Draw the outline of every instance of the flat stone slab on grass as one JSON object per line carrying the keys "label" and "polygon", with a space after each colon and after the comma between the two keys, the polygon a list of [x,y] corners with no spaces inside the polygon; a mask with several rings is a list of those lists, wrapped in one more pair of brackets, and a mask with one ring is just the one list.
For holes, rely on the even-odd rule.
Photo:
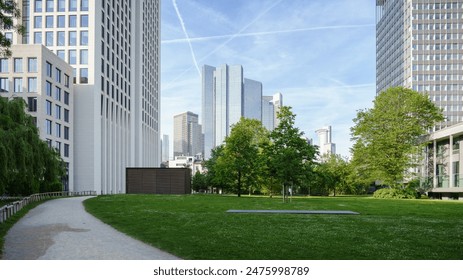
{"label": "flat stone slab on grass", "polygon": [[351,211],[333,210],[228,210],[227,213],[259,213],[280,214],[322,214],[341,215],[358,215],[361,213]]}

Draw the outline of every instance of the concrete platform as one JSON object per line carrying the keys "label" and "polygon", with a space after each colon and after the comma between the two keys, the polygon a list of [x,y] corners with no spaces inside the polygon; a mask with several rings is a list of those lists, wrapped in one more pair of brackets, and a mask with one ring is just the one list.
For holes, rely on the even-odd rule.
{"label": "concrete platform", "polygon": [[351,211],[333,210],[228,210],[227,213],[257,213],[278,214],[321,214],[340,215],[358,215],[361,213]]}

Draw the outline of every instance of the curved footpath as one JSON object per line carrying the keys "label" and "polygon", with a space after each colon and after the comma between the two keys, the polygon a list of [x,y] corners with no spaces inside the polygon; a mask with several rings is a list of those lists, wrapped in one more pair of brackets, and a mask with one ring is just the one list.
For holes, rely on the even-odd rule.
{"label": "curved footpath", "polygon": [[90,197],[74,197],[50,200],[31,210],[10,229],[5,238],[3,259],[28,260],[40,259],[55,260],[151,260],[157,259],[166,260],[179,258],[130,237],[105,224],[85,211],[82,201]]}

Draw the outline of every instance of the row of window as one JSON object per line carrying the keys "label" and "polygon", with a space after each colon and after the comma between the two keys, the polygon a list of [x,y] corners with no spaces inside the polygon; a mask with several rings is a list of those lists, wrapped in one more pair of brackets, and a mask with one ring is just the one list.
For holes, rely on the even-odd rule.
{"label": "row of window", "polygon": [[[70,122],[70,118],[69,111],[68,109],[62,109],[61,105],[55,104],[54,109],[55,107],[54,113],[54,117],[59,120],[63,119],[64,121],[68,123]],[[45,102],[46,114],[49,116],[53,116],[53,104],[51,101],[47,100]],[[62,111],[63,113],[63,118],[62,115]]]}
{"label": "row of window", "polygon": [[463,49],[463,44],[453,43],[449,44],[416,44],[412,45],[412,49],[415,50],[456,50]]}
{"label": "row of window", "polygon": [[414,3],[411,7],[415,10],[424,10],[443,9],[454,9],[463,8],[463,3],[453,2],[451,3],[428,3],[430,4],[424,3]]}
{"label": "row of window", "polygon": [[413,78],[414,81],[459,81],[463,80],[463,75],[438,75],[429,74],[425,75],[414,75]]}
{"label": "row of window", "polygon": [[[37,12],[54,12],[55,10],[59,12],[72,11],[77,11],[79,6],[80,7],[80,11],[88,11],[89,9],[89,1],[87,0],[35,0],[34,7],[34,11]],[[68,4],[67,10],[66,8],[66,4]],[[45,2],[45,7],[44,5]]]}
{"label": "row of window", "polygon": [[463,28],[463,24],[453,23],[438,24],[434,24],[430,23],[432,24],[412,24],[413,30],[455,30]]}
{"label": "row of window", "polygon": [[456,60],[463,59],[463,54],[460,54],[456,53],[454,54],[438,54],[434,55],[420,54],[412,55],[412,60],[419,61],[423,61],[442,60]]}
{"label": "row of window", "polygon": [[[69,156],[69,153],[70,145],[65,143],[64,146],[63,156],[66,158],[70,157]],[[57,152],[61,155],[62,150],[61,149],[61,145],[62,143],[58,141],[55,141],[55,145],[54,147]],[[54,142],[50,139],[46,139],[47,143],[50,148],[53,148],[52,142]],[[47,132],[49,125],[51,128],[52,124],[51,121],[47,120],[46,122],[46,126]],[[51,135],[51,134],[52,133],[48,134]],[[49,122],[51,123],[48,123]]]}
{"label": "row of window", "polygon": [[423,34],[418,34],[414,33],[412,37],[413,40],[454,40],[463,39],[463,34],[455,33],[443,33]]}
{"label": "row of window", "polygon": [[[62,101],[62,95],[61,97],[62,90],[60,87],[56,86],[55,85],[54,98],[58,101]],[[53,86],[51,82],[47,81],[46,82],[46,95],[50,97],[52,97],[53,95]],[[64,92],[64,104],[69,105],[69,96],[70,98],[69,92],[65,91]]]}
{"label": "row of window", "polygon": [[454,12],[455,13],[434,13],[430,12],[432,13],[415,13],[412,15],[412,19],[425,20],[448,19],[456,19],[463,18],[463,14]]}
{"label": "row of window", "polygon": [[[443,84],[437,84],[435,85],[413,85],[412,88],[413,90],[421,92],[438,91],[456,91],[463,90],[463,85],[455,84],[447,84],[449,85]],[[441,100],[444,101],[446,100]]]}
{"label": "row of window", "polygon": [[[68,31],[68,36],[66,41],[66,31],[56,31],[56,43],[55,40],[55,32],[51,31],[47,31],[45,34],[45,40],[43,40],[43,32],[34,32],[34,44],[43,44],[46,46],[66,46],[66,42],[68,46],[77,46],[78,41],[77,37],[78,31]],[[88,46],[88,31],[80,31],[80,41],[79,39],[80,46]]]}
{"label": "row of window", "polygon": [[[53,16],[45,16],[45,28],[52,28],[57,27],[58,28],[64,28],[68,27],[70,28],[74,28],[78,27],[77,20],[77,15],[69,15],[68,18],[68,24],[66,27],[66,16],[64,15],[60,15],[56,16],[56,26],[55,25],[55,17]],[[34,28],[42,28],[43,26],[43,17],[41,16],[35,16],[34,19]],[[81,15],[80,18],[80,27],[87,27],[89,26],[88,15]]]}
{"label": "row of window", "polygon": [[[36,57],[30,57],[32,58],[27,58],[27,71],[31,73],[37,73],[38,71],[38,62]],[[24,72],[23,63],[24,58],[13,58],[13,72],[16,73],[22,73]],[[0,58],[0,73],[8,73],[9,71],[9,59],[7,58]]]}
{"label": "row of window", "polygon": [[[25,89],[24,86],[23,82],[23,78],[13,78],[13,92],[16,93],[23,93]],[[38,92],[37,87],[37,78],[35,77],[29,77],[28,79],[27,77],[28,83],[27,88],[27,92],[34,93]],[[9,85],[10,83],[8,78],[0,78],[0,92],[10,92],[10,87]]]}

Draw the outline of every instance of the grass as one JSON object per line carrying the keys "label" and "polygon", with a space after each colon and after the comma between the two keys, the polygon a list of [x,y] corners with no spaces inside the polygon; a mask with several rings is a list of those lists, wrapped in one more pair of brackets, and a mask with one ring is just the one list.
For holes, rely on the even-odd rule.
{"label": "grass", "polygon": [[[337,197],[295,198],[292,203],[284,204],[277,198],[192,195],[185,196],[141,195],[115,195],[97,197],[84,201],[87,211],[119,230],[147,243],[185,259],[318,259],[322,260],[343,259],[361,260],[366,259],[419,259],[423,260],[438,259],[463,259],[463,203],[455,201],[409,200],[397,200],[375,199],[368,197]],[[349,210],[361,213],[360,215],[299,215],[277,214],[235,214],[225,213],[229,209]]]}

